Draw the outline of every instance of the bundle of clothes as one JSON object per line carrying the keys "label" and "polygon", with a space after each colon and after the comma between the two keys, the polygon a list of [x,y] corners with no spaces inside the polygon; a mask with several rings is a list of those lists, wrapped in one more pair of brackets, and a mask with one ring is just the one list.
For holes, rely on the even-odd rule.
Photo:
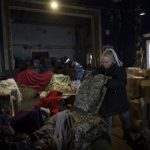
{"label": "bundle of clothes", "polygon": [[70,97],[72,95],[76,95],[78,89],[80,85],[80,81],[76,80],[73,81],[71,80],[69,75],[57,74],[55,74],[49,71],[41,74],[36,71],[32,69],[28,69],[21,72],[16,75],[15,79],[18,85],[22,85],[26,87],[33,88],[39,94],[41,101],[34,107],[42,107],[49,108],[53,114],[57,113],[59,109],[59,105],[60,105],[62,99],[66,99]]}
{"label": "bundle of clothes", "polygon": [[[4,146],[8,146],[14,149],[40,149],[45,150],[49,149],[60,150],[85,150],[110,149],[110,145],[111,141],[108,133],[107,132],[107,124],[99,117],[98,113],[104,98],[106,91],[105,84],[108,80],[105,76],[101,75],[91,76],[93,75],[88,75],[84,79],[76,92],[75,101],[73,108],[71,110],[67,109],[59,112],[59,109],[51,110],[51,107],[47,107],[42,101],[35,109],[29,112],[24,112],[14,117],[8,118],[4,122],[2,121],[1,127],[7,127],[11,129],[9,134],[4,131],[0,133],[0,134],[5,136],[7,138],[1,139],[0,145],[1,143]],[[68,89],[65,87],[67,82],[71,88],[70,81],[67,77],[60,78],[60,76],[54,76],[53,80],[52,80],[55,84],[50,83],[47,87],[45,91],[45,98],[48,98],[48,96],[57,96],[56,104],[61,100],[60,96],[66,96],[68,93]],[[20,141],[16,140],[21,133],[22,137]],[[56,89],[63,90],[63,92],[57,93]],[[49,106],[49,101],[45,99],[45,101]],[[58,84],[57,81],[61,81],[62,85]],[[20,147],[22,142],[24,143],[22,148]],[[56,101],[54,98],[52,103]]]}
{"label": "bundle of clothes", "polygon": [[9,113],[9,115],[15,116],[13,115],[15,115],[15,111],[18,111],[16,110],[15,109],[16,106],[14,104],[18,105],[22,100],[22,95],[17,85],[17,84],[14,79],[7,79],[5,80],[0,80],[0,107],[2,110],[0,111],[5,111]]}

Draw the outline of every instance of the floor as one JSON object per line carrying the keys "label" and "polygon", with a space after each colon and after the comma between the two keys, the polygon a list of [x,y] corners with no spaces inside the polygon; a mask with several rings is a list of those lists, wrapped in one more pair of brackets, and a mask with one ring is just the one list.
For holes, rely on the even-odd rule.
{"label": "floor", "polygon": [[[127,143],[123,140],[122,135],[123,134],[121,129],[120,126],[116,125],[115,125],[112,130],[112,150],[132,150],[132,148],[126,144]],[[31,95],[29,97],[25,95],[23,95],[23,100],[19,105],[19,110],[32,110],[34,107],[36,103],[40,101],[36,94],[34,93],[33,95],[29,94]],[[32,98],[30,97],[32,96]]]}
{"label": "floor", "polygon": [[132,150],[132,148],[128,145],[126,143],[124,139],[123,141],[122,135],[123,135],[122,131],[120,127],[113,127],[112,132],[113,137],[112,138],[112,150]]}

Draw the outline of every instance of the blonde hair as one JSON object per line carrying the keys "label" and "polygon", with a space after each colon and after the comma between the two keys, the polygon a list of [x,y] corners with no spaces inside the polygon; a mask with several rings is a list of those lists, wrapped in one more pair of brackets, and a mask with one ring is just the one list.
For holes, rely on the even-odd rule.
{"label": "blonde hair", "polygon": [[116,63],[119,67],[122,66],[123,66],[123,64],[119,59],[115,51],[113,51],[115,50],[111,48],[107,48],[103,53],[104,58],[106,56],[112,57],[111,58],[115,61],[113,62],[117,62]]}

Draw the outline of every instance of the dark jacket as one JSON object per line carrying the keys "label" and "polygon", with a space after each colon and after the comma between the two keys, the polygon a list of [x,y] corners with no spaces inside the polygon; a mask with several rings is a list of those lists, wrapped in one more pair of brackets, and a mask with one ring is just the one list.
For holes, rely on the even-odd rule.
{"label": "dark jacket", "polygon": [[103,74],[109,77],[111,77],[112,78],[108,80],[106,84],[107,90],[106,95],[105,95],[103,103],[100,109],[100,113],[105,117],[106,117],[119,114],[125,112],[129,109],[128,107],[128,103],[126,89],[127,77],[126,73],[125,68],[121,67],[118,67],[115,63],[114,65],[109,68],[110,69],[106,69],[103,67],[101,67],[97,69],[92,73],[95,74]]}

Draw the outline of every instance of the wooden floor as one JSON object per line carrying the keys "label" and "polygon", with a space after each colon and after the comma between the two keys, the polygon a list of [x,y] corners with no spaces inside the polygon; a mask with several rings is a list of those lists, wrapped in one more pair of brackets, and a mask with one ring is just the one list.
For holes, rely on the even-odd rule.
{"label": "wooden floor", "polygon": [[[112,150],[132,150],[132,148],[126,144],[127,143],[123,140],[122,135],[122,131],[120,127],[113,127],[112,132]],[[36,103],[40,101],[38,97],[28,98],[30,97],[24,97],[22,102],[21,102],[19,106],[19,110],[27,110],[29,111],[33,109]]]}
{"label": "wooden floor", "polygon": [[113,137],[112,138],[112,150],[132,150],[132,148],[128,145],[127,145],[125,140],[123,140],[122,136],[123,138],[123,133],[121,128],[119,127],[113,127],[112,132]]}

